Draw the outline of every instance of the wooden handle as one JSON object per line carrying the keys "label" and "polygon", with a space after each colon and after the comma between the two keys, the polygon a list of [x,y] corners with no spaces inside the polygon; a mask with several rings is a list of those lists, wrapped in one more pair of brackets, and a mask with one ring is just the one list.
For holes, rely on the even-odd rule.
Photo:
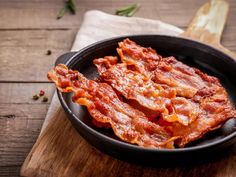
{"label": "wooden handle", "polygon": [[236,54],[233,52],[227,49],[220,44],[221,36],[226,22],[229,9],[229,3],[223,0],[211,0],[211,1],[203,5],[198,11],[187,29],[182,35],[182,36],[191,38],[211,45],[219,49],[225,53],[236,59]]}

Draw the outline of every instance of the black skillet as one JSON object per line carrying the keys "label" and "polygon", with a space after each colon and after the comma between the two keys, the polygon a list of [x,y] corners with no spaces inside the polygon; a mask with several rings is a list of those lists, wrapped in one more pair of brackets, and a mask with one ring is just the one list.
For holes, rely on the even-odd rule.
{"label": "black skillet", "polygon": [[[66,94],[58,92],[59,99],[64,109],[73,125],[84,139],[101,151],[117,158],[138,163],[156,165],[165,164],[169,165],[193,162],[209,159],[218,155],[221,149],[228,147],[236,142],[236,119],[231,119],[221,128],[209,133],[201,139],[183,148],[169,150],[165,149],[162,150],[145,148],[123,142],[115,137],[112,131],[100,129],[97,129],[91,122],[91,118],[86,109],[72,102],[71,98],[72,94]],[[197,68],[211,75],[218,77],[228,93],[233,104],[236,105],[236,60],[216,49],[202,43],[187,39],[178,37],[159,35],[137,35],[133,36],[128,36],[109,39],[95,43],[77,52],[69,53],[62,56],[57,60],[56,64],[61,63],[65,63],[70,69],[78,70],[90,79],[94,79],[98,76],[97,71],[92,62],[94,58],[103,57],[107,55],[117,55],[116,49],[118,45],[117,43],[128,37],[129,38],[142,46],[154,48],[160,54],[164,56],[174,56],[179,60],[186,64]]]}
{"label": "black skillet", "polygon": [[[70,68],[78,70],[91,80],[97,77],[97,72],[92,62],[93,58],[103,57],[107,55],[117,55],[116,51],[117,43],[127,37],[143,46],[155,48],[162,56],[168,56],[172,55],[183,62],[189,65],[200,69],[210,75],[218,77],[227,91],[233,104],[236,105],[236,60],[231,57],[236,55],[224,48],[220,44],[220,39],[226,20],[229,6],[226,1],[212,1],[205,4],[199,9],[184,35],[188,37],[194,38],[213,45],[222,50],[220,51],[202,43],[191,40],[178,37],[155,35],[144,35],[120,37],[106,40],[93,44],[75,53],[69,53],[62,56],[57,60],[56,64],[60,63],[64,63]],[[229,147],[236,142],[236,119],[232,119],[226,122],[222,128],[209,133],[201,139],[191,144],[184,148],[171,150],[163,150],[143,148],[138,146],[129,144],[121,141],[115,137],[112,131],[108,131],[101,129],[97,129],[91,122],[91,118],[86,109],[76,104],[71,101],[71,94],[63,94],[58,92],[59,99],[70,120],[81,136],[98,149],[117,158],[138,163],[153,165],[169,165],[188,164],[208,160],[219,157],[223,152],[227,152],[226,147]],[[227,52],[230,56],[226,54]]]}

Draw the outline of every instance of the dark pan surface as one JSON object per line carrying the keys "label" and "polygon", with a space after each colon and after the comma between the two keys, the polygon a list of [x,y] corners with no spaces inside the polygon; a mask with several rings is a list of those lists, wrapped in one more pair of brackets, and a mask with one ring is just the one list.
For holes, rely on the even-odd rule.
{"label": "dark pan surface", "polygon": [[[226,122],[222,128],[209,133],[201,139],[191,144],[184,148],[169,150],[148,149],[126,143],[116,138],[111,130],[97,129],[91,122],[91,118],[86,109],[72,102],[71,98],[72,94],[62,94],[58,92],[59,98],[64,109],[72,123],[81,135],[94,146],[106,153],[118,158],[145,164],[160,164],[160,157],[162,164],[175,164],[212,159],[210,156],[214,156],[216,151],[227,147],[233,144],[236,140],[236,119],[232,119]],[[189,65],[197,68],[211,75],[218,77],[230,96],[232,103],[236,106],[236,78],[236,61],[223,53],[209,46],[190,40],[177,37],[156,35],[138,35],[136,36],[128,36],[130,39],[145,47],[152,47],[160,54],[164,56],[174,56],[179,60]],[[78,70],[90,79],[95,79],[98,75],[95,67],[92,62],[94,58],[103,57],[107,55],[119,55],[116,53],[117,43],[127,37],[126,36],[102,41],[91,45],[78,52],[65,54],[58,59],[56,63],[66,63],[70,68]]]}

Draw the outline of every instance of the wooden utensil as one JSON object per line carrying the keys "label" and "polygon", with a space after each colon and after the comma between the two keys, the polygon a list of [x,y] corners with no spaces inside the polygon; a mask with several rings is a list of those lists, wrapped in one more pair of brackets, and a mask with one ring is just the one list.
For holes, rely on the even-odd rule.
{"label": "wooden utensil", "polygon": [[236,58],[236,54],[233,52],[229,50],[220,44],[220,42],[223,30],[226,22],[229,9],[229,3],[223,0],[211,0],[211,1],[203,5],[198,11],[187,29],[182,35],[182,36],[201,41],[201,42],[209,44],[219,49],[234,58]]}

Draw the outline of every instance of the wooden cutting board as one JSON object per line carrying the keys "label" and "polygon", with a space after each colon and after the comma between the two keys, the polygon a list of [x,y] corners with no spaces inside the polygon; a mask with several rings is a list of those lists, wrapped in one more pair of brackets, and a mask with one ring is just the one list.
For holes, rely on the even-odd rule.
{"label": "wooden cutting board", "polygon": [[229,5],[226,1],[220,0],[213,0],[208,3],[204,4],[198,11],[187,29],[182,35],[183,36],[197,40],[211,45],[219,49],[234,58],[236,58],[236,54],[221,45],[220,42],[222,34],[227,18],[229,9]]}
{"label": "wooden cutting board", "polygon": [[[34,146],[25,161],[21,169],[21,175],[30,177],[35,176],[45,177],[48,176],[66,176],[70,177],[81,176],[177,176],[184,174],[192,176],[211,175],[211,171],[208,171],[208,168],[203,165],[194,167],[193,173],[189,175],[186,168],[157,168],[145,167],[124,162],[113,158],[107,155],[102,153],[91,146],[87,142],[81,138],[66,117],[62,109],[53,110],[55,105],[60,104],[55,94],[48,112],[54,111],[54,121],[48,119],[43,128],[43,130]],[[236,58],[236,54],[225,48],[220,44],[220,40],[227,17],[229,6],[225,1],[219,0],[212,0],[212,1],[203,5],[199,10],[187,29],[182,35],[183,36],[198,40],[210,44],[235,58]],[[217,164],[223,167],[224,162],[228,162],[227,157]],[[224,168],[235,168],[229,164]],[[185,169],[185,173],[181,172]]]}

